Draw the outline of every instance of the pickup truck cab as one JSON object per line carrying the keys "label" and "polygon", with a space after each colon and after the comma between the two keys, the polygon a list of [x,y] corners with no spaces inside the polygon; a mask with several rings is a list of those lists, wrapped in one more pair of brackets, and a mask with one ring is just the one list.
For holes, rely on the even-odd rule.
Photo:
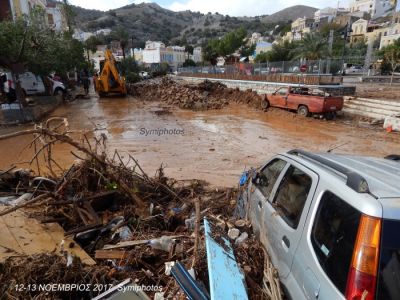
{"label": "pickup truck cab", "polygon": [[315,114],[324,116],[327,119],[333,119],[338,111],[342,110],[344,101],[343,96],[335,96],[330,92],[327,91],[326,87],[320,86],[311,87],[303,86],[288,86],[277,89],[273,94],[267,94],[262,104],[264,109],[268,108],[269,106],[283,108],[297,111],[298,114],[306,117]]}
{"label": "pickup truck cab", "polygon": [[240,180],[240,193],[237,203],[237,216],[250,219],[254,231],[267,251],[278,273],[288,299],[352,299],[383,299],[387,300],[400,299],[400,188],[400,155],[391,155],[384,158],[367,157],[326,153],[312,153],[301,150],[292,150],[273,157],[258,169],[253,169],[245,174]]}

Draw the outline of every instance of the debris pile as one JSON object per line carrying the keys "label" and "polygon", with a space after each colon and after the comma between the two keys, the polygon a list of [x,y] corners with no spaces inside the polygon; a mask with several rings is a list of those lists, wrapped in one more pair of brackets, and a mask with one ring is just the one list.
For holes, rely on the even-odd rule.
{"label": "debris pile", "polygon": [[139,96],[143,99],[153,101],[161,101],[166,102],[171,105],[175,105],[184,109],[200,110],[219,109],[231,103],[242,103],[258,109],[262,109],[262,97],[252,90],[240,91],[238,88],[234,89],[228,88],[223,84],[206,80],[200,84],[194,85],[178,83],[168,78],[164,78],[159,82],[150,82],[146,81],[128,86],[128,93],[135,96]]}
{"label": "debris pile", "polygon": [[[125,157],[116,151],[111,156],[107,155],[105,137],[100,135],[91,142],[83,132],[80,141],[71,138],[67,119],[54,119],[42,126],[5,136],[0,136],[0,140],[21,135],[34,134],[33,144],[36,151],[32,160],[37,163],[37,175],[30,170],[12,169],[0,172],[0,191],[8,207],[0,209],[0,216],[22,208],[43,223],[57,222],[65,229],[65,235],[71,236],[97,263],[93,266],[84,265],[78,257],[72,257],[70,250],[74,245],[61,245],[61,249],[55,249],[53,253],[45,253],[34,256],[12,257],[0,264],[0,281],[7,284],[2,286],[1,294],[16,298],[54,299],[63,298],[73,298],[88,299],[105,291],[89,289],[70,294],[64,291],[50,292],[43,290],[15,290],[15,284],[26,286],[30,284],[90,284],[92,288],[96,284],[115,286],[128,277],[139,286],[159,286],[161,290],[145,292],[148,296],[160,299],[176,297],[183,293],[171,273],[171,266],[177,261],[193,273],[197,280],[207,288],[208,282],[208,273],[202,221],[204,217],[212,221],[230,239],[241,271],[245,276],[250,299],[260,299],[264,296],[263,281],[263,269],[265,257],[261,245],[255,239],[248,222],[231,218],[236,204],[236,191],[232,189],[217,189],[209,187],[205,182],[195,180],[187,181],[177,181],[166,177],[161,166],[153,178],[148,176],[132,155]],[[74,147],[71,153],[80,159],[67,170],[54,171],[56,167],[62,169],[52,157],[53,146],[61,141]],[[52,176],[40,174],[39,162],[35,159],[42,154]],[[56,120],[60,122],[50,127]]]}

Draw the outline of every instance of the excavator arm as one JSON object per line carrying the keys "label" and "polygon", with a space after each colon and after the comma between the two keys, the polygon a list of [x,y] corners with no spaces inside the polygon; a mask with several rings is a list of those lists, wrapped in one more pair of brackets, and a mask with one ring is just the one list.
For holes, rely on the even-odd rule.
{"label": "excavator arm", "polygon": [[100,96],[102,96],[111,93],[119,93],[125,96],[127,92],[126,89],[125,78],[122,77],[118,72],[115,59],[111,51],[108,48],[105,53],[105,59],[104,64],[99,77],[96,82],[96,89]]}

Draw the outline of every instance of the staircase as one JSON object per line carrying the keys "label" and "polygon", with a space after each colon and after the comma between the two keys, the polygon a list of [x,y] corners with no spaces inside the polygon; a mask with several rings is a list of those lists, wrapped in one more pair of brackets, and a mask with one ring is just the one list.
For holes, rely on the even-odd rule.
{"label": "staircase", "polygon": [[364,98],[356,98],[346,97],[344,103],[343,111],[350,114],[362,116],[375,119],[383,119],[388,116],[400,115],[400,100],[383,100]]}

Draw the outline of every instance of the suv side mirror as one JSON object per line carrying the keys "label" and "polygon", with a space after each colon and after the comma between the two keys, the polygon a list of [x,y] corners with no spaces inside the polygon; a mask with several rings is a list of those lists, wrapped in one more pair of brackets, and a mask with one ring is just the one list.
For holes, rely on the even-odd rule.
{"label": "suv side mirror", "polygon": [[252,176],[251,180],[253,184],[257,184],[259,178],[259,174],[258,172],[254,172],[252,175]]}

